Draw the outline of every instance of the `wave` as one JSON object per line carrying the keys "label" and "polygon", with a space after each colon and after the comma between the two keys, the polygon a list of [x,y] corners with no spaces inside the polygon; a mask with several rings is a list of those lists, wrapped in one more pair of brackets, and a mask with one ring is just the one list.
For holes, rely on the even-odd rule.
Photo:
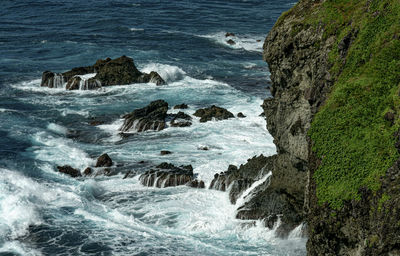
{"label": "wave", "polygon": [[[256,37],[252,35],[244,35],[226,36],[227,32],[219,32],[210,34],[202,35],[196,35],[199,37],[206,38],[211,40],[223,46],[235,49],[243,49],[247,51],[256,52],[262,52],[263,50],[262,45],[263,47],[263,42],[264,38],[262,36]],[[227,40],[231,40],[235,43],[233,44],[229,44]]]}

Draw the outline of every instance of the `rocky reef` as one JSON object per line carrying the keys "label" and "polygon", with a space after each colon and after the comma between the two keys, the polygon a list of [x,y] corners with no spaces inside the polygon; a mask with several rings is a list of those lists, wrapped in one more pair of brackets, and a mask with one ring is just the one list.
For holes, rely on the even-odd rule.
{"label": "rocky reef", "polygon": [[177,167],[172,164],[164,162],[159,165],[154,169],[147,171],[140,176],[139,179],[142,185],[150,187],[154,186],[160,188],[164,188],[174,186],[186,185],[199,188],[204,188],[204,182],[195,180],[194,179],[193,169],[191,165]]}
{"label": "rocky reef", "polygon": [[147,106],[143,108],[134,110],[134,111],[122,117],[125,119],[120,131],[125,132],[132,131],[142,132],[148,130],[160,131],[165,128],[165,119],[167,116],[168,107],[168,103],[163,100],[157,100],[152,102]]}
{"label": "rocky reef", "polygon": [[[400,2],[389,0],[379,1],[373,0],[349,1],[301,0],[296,6],[281,16],[265,40],[263,57],[269,64],[272,84],[271,91],[273,97],[265,100],[263,106],[268,128],[277,147],[277,153],[272,161],[272,174],[269,188],[255,197],[254,206],[265,205],[264,209],[280,216],[283,224],[288,228],[296,223],[306,221],[308,225],[308,237],[307,250],[309,255],[400,255],[399,196],[399,153],[400,103],[398,86],[400,82],[400,11]],[[268,205],[272,196],[281,198],[282,206]],[[260,214],[246,213],[245,217],[260,218]]]}
{"label": "rocky reef", "polygon": [[165,82],[158,73],[153,71],[149,74],[140,72],[134,64],[133,59],[125,56],[114,59],[107,58],[103,60],[101,59],[97,60],[95,64],[91,66],[73,68],[72,70],[62,73],[56,73],[49,71],[43,72],[42,77],[41,86],[52,88],[65,88],[68,90],[79,90],[77,89],[87,90],[99,88],[104,86],[123,85],[137,83],[154,83],[157,85],[163,85]]}
{"label": "rocky reef", "polygon": [[193,115],[199,117],[200,117],[200,122],[205,122],[213,120],[213,119],[218,120],[222,120],[230,118],[233,118],[234,116],[232,113],[225,109],[214,105],[212,107],[197,110]]}

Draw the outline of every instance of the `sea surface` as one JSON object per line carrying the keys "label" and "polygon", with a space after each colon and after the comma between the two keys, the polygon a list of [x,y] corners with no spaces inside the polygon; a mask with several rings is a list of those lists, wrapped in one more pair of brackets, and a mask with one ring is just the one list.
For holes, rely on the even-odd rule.
{"label": "sea surface", "polygon": [[[123,171],[133,170],[138,174],[162,162],[170,162],[176,165],[191,164],[197,176],[209,186],[214,174],[226,170],[229,164],[239,165],[255,155],[273,155],[276,151],[272,138],[266,129],[266,120],[260,116],[262,100],[268,97],[269,74],[267,65],[262,59],[262,45],[265,37],[281,13],[294,5],[293,0],[205,0],[201,1],[75,0],[18,0],[2,0],[0,11],[0,255],[279,255],[305,255],[305,241],[294,232],[285,240],[276,238],[273,230],[266,229],[261,221],[253,222],[237,220],[233,217],[239,205],[231,205],[226,192],[182,186],[162,189],[142,186],[137,177],[123,179]],[[74,67],[92,65],[99,58],[115,58],[123,55],[131,56],[140,71],[158,71],[168,85],[140,84],[108,87],[93,91],[40,88],[41,73],[46,70],[62,72]],[[216,105],[226,108],[233,113],[242,112],[248,117],[202,123],[195,116],[192,127],[179,128],[169,127],[159,132],[146,132],[123,138],[118,130],[122,123],[122,115],[147,105],[158,98],[169,102],[169,113],[177,113],[173,105],[185,103],[190,107],[183,112],[192,115],[196,109]],[[122,173],[115,176],[77,179],[56,172],[56,165],[70,165],[81,170],[92,165],[101,153],[108,153],[116,165],[121,166]],[[229,45],[225,36],[227,32],[235,33],[235,45]],[[106,122],[98,126],[88,125],[94,117]],[[170,150],[173,154],[161,156],[160,150]],[[208,146],[208,151],[198,150]]]}

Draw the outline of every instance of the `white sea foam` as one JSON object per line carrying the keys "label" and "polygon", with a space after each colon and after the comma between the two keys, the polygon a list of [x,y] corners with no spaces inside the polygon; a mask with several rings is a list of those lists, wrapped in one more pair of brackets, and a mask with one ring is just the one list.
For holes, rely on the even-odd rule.
{"label": "white sea foam", "polygon": [[[222,45],[235,49],[243,49],[247,51],[249,51],[262,52],[263,40],[264,38],[261,36],[257,37],[250,35],[241,35],[239,34],[234,36],[230,36],[226,37],[226,32],[218,32],[216,33],[209,34],[203,35],[199,35],[199,37],[207,38],[212,40],[221,45]],[[232,45],[227,42],[231,39],[236,43]]]}
{"label": "white sea foam", "polygon": [[68,133],[68,129],[60,125],[53,123],[51,123],[47,126],[48,130],[49,130],[54,132],[58,134],[66,135]]}
{"label": "white sea foam", "polygon": [[133,31],[144,31],[144,29],[142,28],[137,28],[133,27],[128,30],[135,32]]}
{"label": "white sea foam", "polygon": [[180,67],[165,64],[155,63],[151,63],[147,65],[142,69],[142,72],[149,73],[152,71],[155,71],[168,83],[183,79],[186,75],[186,71],[185,73]]}
{"label": "white sea foam", "polygon": [[[68,164],[76,168],[80,168],[82,169],[86,167],[94,164],[94,160],[89,157],[87,153],[80,149],[80,144],[69,139],[62,137],[54,136],[48,133],[43,131],[37,133],[32,136],[32,142],[34,146],[28,149],[30,151],[34,154],[36,159],[48,162],[59,165],[64,165]],[[56,127],[56,131],[60,128]]]}

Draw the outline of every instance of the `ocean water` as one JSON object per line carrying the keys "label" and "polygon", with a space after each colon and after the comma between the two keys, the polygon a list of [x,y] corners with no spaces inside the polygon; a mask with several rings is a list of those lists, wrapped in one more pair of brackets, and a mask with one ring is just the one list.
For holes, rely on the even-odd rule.
{"label": "ocean water", "polygon": [[[227,193],[208,189],[200,190],[184,186],[160,189],[144,187],[139,183],[138,176],[122,180],[123,172],[117,176],[76,179],[55,172],[55,166],[68,164],[81,169],[94,164],[100,154],[107,153],[123,171],[132,170],[139,174],[154,165],[164,162],[170,162],[176,165],[191,164],[196,174],[208,185],[215,173],[226,170],[229,164],[242,165],[249,158],[260,154],[273,155],[276,150],[263,117],[259,116],[263,99],[268,97],[269,74],[267,66],[262,59],[262,41],[281,13],[294,5],[293,0],[167,1],[90,0],[86,1],[2,0],[0,13],[0,255],[305,255],[305,240],[292,233],[289,239],[276,238],[273,230],[266,229],[261,221],[241,221],[234,218],[236,210],[244,200],[239,198],[237,205],[231,205]],[[98,58],[117,57],[123,55],[131,56],[140,71],[157,71],[169,85],[158,87],[152,84],[141,84],[110,87],[92,91],[40,88],[41,73],[46,70],[62,72],[78,66],[92,65]],[[183,112],[191,115],[199,108],[216,105],[226,108],[233,113],[242,112],[248,117],[202,123],[195,116],[192,127],[179,128],[169,127],[159,132],[146,132],[123,138],[118,133],[122,115],[144,106],[157,99],[163,99],[169,103],[169,113],[178,112],[171,107],[185,102],[190,107]],[[236,44],[232,46],[226,43],[225,32],[234,32]],[[93,118],[104,120],[105,124],[95,127],[87,124]],[[161,156],[159,150],[170,150],[173,154]],[[205,146],[211,150],[206,151],[198,149]]]}

